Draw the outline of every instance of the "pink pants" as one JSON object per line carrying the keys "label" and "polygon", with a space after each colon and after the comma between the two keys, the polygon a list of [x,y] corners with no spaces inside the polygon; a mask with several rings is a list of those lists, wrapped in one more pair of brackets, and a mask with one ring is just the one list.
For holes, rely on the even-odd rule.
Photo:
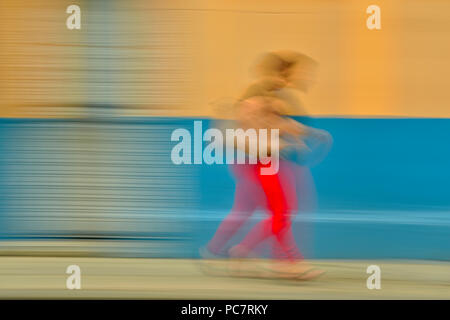
{"label": "pink pants", "polygon": [[260,175],[261,164],[253,165],[234,165],[233,170],[237,179],[233,209],[220,225],[213,238],[208,245],[209,251],[218,254],[241,226],[245,223],[255,210],[262,207],[270,214],[267,218],[255,225],[238,246],[243,249],[242,255],[246,256],[260,244],[267,239],[274,237],[273,247],[273,256],[278,259],[298,260],[303,258],[296,245],[291,226],[291,218],[297,211],[296,179],[297,175],[295,171],[299,167],[289,162],[280,160],[279,172],[274,175]]}

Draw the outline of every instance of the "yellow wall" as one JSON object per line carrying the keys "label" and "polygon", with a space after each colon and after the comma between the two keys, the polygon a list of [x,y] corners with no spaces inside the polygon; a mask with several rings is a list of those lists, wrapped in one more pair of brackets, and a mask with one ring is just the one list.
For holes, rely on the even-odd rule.
{"label": "yellow wall", "polygon": [[[222,96],[233,96],[248,83],[248,67],[259,53],[269,50],[294,49],[312,56],[321,63],[320,82],[304,99],[308,112],[315,115],[366,116],[450,117],[450,91],[446,89],[450,73],[450,2],[417,0],[405,2],[395,1],[368,1],[364,0],[330,1],[319,0],[309,1],[287,1],[249,0],[244,2],[240,1],[215,2],[208,7],[214,10],[197,13],[196,19],[199,48],[197,48],[198,88],[197,103],[200,113],[208,113],[211,108],[205,107],[208,102]],[[382,30],[368,30],[366,26],[366,7],[374,3],[381,7]]]}
{"label": "yellow wall", "polygon": [[[264,51],[283,49],[298,50],[315,58],[320,64],[319,84],[307,95],[302,98],[309,113],[314,115],[361,116],[450,117],[450,92],[447,88],[450,75],[450,2],[442,0],[377,1],[357,0],[244,0],[146,1],[142,0],[114,1],[114,20],[114,32],[108,42],[116,60],[106,68],[120,66],[114,76],[117,81],[112,88],[105,84],[94,87],[82,80],[102,77],[91,63],[86,63],[86,57],[99,51],[93,46],[96,37],[103,39],[102,33],[93,37],[89,32],[102,30],[95,19],[109,13],[101,11],[102,6],[93,6],[81,1],[82,11],[88,20],[82,30],[74,32],[65,29],[65,4],[58,0],[33,1],[26,5],[10,0],[0,2],[0,80],[1,116],[58,116],[45,105],[71,105],[102,102],[130,107],[132,115],[166,115],[205,116],[212,115],[211,101],[237,96],[251,80],[248,70],[255,58]],[[167,47],[163,52],[176,70],[140,73],[135,69],[150,70],[153,66],[155,49],[162,51],[159,44],[149,40],[156,31]],[[381,7],[382,30],[369,31],[366,27],[366,7],[374,3]],[[164,18],[163,23],[153,18],[155,13]],[[155,80],[161,90],[149,90],[155,87]]]}
{"label": "yellow wall", "polygon": [[58,117],[58,112],[54,109],[50,111],[50,105],[63,103],[68,104],[83,103],[82,81],[83,65],[80,46],[81,34],[73,33],[69,42],[66,37],[68,31],[65,27],[66,7],[62,1],[27,1],[1,0],[0,5],[0,117],[32,117],[54,113]]}

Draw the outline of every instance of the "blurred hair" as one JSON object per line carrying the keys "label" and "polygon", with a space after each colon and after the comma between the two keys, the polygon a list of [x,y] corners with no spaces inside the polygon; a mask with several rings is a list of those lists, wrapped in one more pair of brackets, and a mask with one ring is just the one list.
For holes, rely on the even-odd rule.
{"label": "blurred hair", "polygon": [[252,69],[253,74],[258,77],[265,77],[270,76],[277,77],[281,77],[285,78],[293,67],[297,65],[308,66],[318,66],[318,62],[312,58],[304,54],[298,52],[287,50],[283,50],[279,51],[269,52],[262,55]]}
{"label": "blurred hair", "polygon": [[[233,103],[227,104],[229,105],[233,113],[242,101],[255,97],[267,97],[283,101],[286,105],[291,105],[292,101],[281,99],[276,93],[277,90],[281,88],[286,87],[288,78],[290,74],[289,72],[296,66],[306,66],[317,67],[319,62],[304,54],[289,50],[279,50],[262,54],[252,69],[253,74],[259,78],[247,87],[242,95]],[[307,113],[295,102],[295,106],[291,106],[291,110],[286,112],[294,113],[299,112],[304,115]],[[218,113],[226,113],[225,108],[221,108]]]}

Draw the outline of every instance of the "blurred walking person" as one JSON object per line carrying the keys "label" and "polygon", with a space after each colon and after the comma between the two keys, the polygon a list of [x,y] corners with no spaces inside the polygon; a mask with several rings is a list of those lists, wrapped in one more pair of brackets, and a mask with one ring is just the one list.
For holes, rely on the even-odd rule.
{"label": "blurred walking person", "polygon": [[[206,258],[218,257],[228,242],[255,211],[260,207],[269,212],[269,217],[256,225],[239,244],[231,248],[228,252],[229,257],[240,258],[251,256],[255,248],[267,239],[274,237],[272,255],[278,263],[272,270],[290,277],[312,278],[322,273],[307,265],[295,242],[290,222],[298,209],[297,189],[299,185],[298,176],[309,178],[309,171],[285,159],[279,159],[279,172],[272,175],[262,175],[260,170],[272,164],[267,164],[267,159],[258,158],[256,164],[241,164],[233,165],[233,171],[236,178],[236,186],[234,204],[231,212],[222,222],[213,238],[201,252],[202,256]],[[314,84],[317,64],[314,60],[302,54],[288,51],[265,54],[254,70],[258,77],[257,81],[249,86],[236,105],[236,126],[245,130],[249,128],[258,129],[278,129],[280,137],[280,150],[284,157],[302,152],[309,151],[303,139],[314,135],[324,142],[329,142],[329,135],[322,131],[307,127],[285,116],[290,113],[302,113],[302,107],[299,101],[288,89],[295,89],[307,92],[310,86]],[[302,190],[307,191],[313,187],[303,186]],[[249,157],[248,150],[239,150]]]}

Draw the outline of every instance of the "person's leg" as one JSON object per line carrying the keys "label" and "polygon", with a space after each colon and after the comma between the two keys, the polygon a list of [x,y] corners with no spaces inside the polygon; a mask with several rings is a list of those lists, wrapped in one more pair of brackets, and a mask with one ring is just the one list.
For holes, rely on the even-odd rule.
{"label": "person's leg", "polygon": [[252,214],[256,208],[256,204],[252,200],[247,194],[248,188],[247,183],[237,182],[233,207],[231,211],[222,222],[218,228],[215,234],[206,247],[213,253],[218,255],[228,241],[232,238],[237,231]]}
{"label": "person's leg", "polygon": [[256,248],[259,245],[269,238],[273,235],[272,230],[272,222],[271,217],[269,217],[259,222],[251,229],[240,243],[230,249],[230,255],[233,257],[248,257]]}
{"label": "person's leg", "polygon": [[302,254],[298,248],[292,231],[292,225],[290,220],[289,222],[285,224],[284,228],[279,231],[276,235],[276,240],[273,244],[272,249],[272,255],[275,259],[280,260],[286,260],[293,261],[297,262],[303,260],[304,258]]}
{"label": "person's leg", "polygon": [[292,231],[292,227],[290,225],[287,227],[278,234],[277,241],[272,242],[272,257],[277,260],[283,260],[300,261],[304,259],[303,255],[297,247],[295,238]]}
{"label": "person's leg", "polygon": [[295,202],[295,186],[291,183],[296,179],[286,179],[283,177],[291,177],[289,168],[284,165],[279,166],[284,171],[283,175],[276,174],[274,175],[260,175],[260,165],[256,168],[258,175],[258,179],[266,197],[267,208],[270,212],[270,216],[256,225],[247,235],[240,244],[233,248],[232,253],[236,256],[246,256],[262,242],[274,234],[277,244],[274,250],[275,256],[285,255],[291,260],[297,260],[303,258],[297,247],[292,233],[289,213],[291,208],[296,206],[291,204]]}
{"label": "person's leg", "polygon": [[311,182],[307,178],[312,178],[308,169],[303,176],[297,175],[299,167],[292,163],[288,163],[280,172],[280,179],[287,201],[288,210],[291,214],[287,216],[286,222],[281,230],[275,235],[277,240],[273,244],[273,250],[272,254],[275,259],[273,265],[268,268],[280,276],[289,278],[293,277],[300,280],[307,280],[312,279],[324,274],[324,271],[311,266],[305,261],[303,256],[297,246],[292,230],[292,220],[298,209],[297,186],[303,182],[301,178],[306,178],[304,182]]}
{"label": "person's leg", "polygon": [[[280,234],[281,242],[286,244],[287,251],[291,252],[290,256],[297,260],[302,260],[303,256],[295,245],[296,242],[292,231],[291,222],[295,217],[299,209],[299,201],[297,193],[298,184],[301,184],[300,177],[296,174],[299,166],[291,162],[280,160],[279,177],[285,195],[288,213],[289,228],[285,228]],[[279,260],[285,260],[289,258],[289,256],[281,246],[279,241],[272,241],[272,258]]]}
{"label": "person's leg", "polygon": [[252,175],[254,170],[253,166],[249,165],[240,165],[238,166],[234,166],[233,170],[237,178],[235,192],[233,207],[231,211],[219,226],[215,234],[208,244],[207,247],[209,251],[218,255],[226,244],[255,211],[262,198],[262,192],[255,179]]}

